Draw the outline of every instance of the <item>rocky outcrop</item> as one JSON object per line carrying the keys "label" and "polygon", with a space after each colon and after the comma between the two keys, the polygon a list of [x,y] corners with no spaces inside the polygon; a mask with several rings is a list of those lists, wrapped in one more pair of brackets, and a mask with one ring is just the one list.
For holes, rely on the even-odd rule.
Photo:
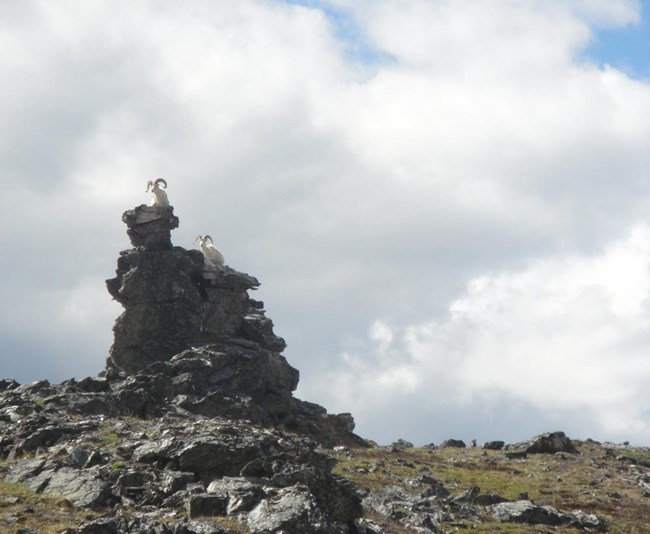
{"label": "rocky outcrop", "polygon": [[[120,253],[115,277],[107,281],[108,291],[125,309],[114,325],[114,340],[104,371],[97,376],[51,384],[47,380],[21,385],[10,379],[0,380],[0,456],[11,461],[4,469],[5,480],[65,499],[72,508],[112,510],[100,518],[65,532],[72,534],[139,532],[175,533],[224,532],[228,529],[210,517],[231,518],[253,532],[352,532],[354,522],[362,514],[360,498],[331,472],[334,461],[316,450],[322,446],[365,444],[353,431],[354,422],[350,414],[329,415],[323,407],[293,397],[300,376],[281,353],[287,345],[274,333],[272,321],[266,317],[263,303],[249,297],[248,292],[260,286],[256,278],[226,266],[206,267],[201,251],[172,246],[171,231],[180,224],[171,207],[138,207],[123,214],[133,248]],[[121,511],[128,506],[137,511],[127,516]],[[176,521],[164,519],[177,516],[184,519]]]}
{"label": "rocky outcrop", "polygon": [[150,207],[142,205],[123,214],[133,248],[120,253],[115,277],[107,281],[108,292],[126,309],[114,325],[114,340],[103,376],[82,385],[86,395],[61,395],[55,402],[85,414],[132,414],[141,417],[159,416],[172,410],[183,410],[196,415],[245,419],[257,424],[282,426],[311,436],[323,443],[332,444],[361,440],[352,434],[355,423],[349,414],[330,415],[320,406],[293,398],[292,394],[298,385],[299,374],[281,354],[287,344],[273,332],[273,323],[265,314],[263,302],[250,298],[248,292],[259,287],[258,279],[225,266],[206,266],[201,252],[172,246],[170,232],[179,225],[171,207]]}
{"label": "rocky outcrop", "polygon": [[[438,479],[422,459],[414,463],[420,452],[407,440],[399,440],[384,450],[370,451],[366,442],[354,434],[354,421],[349,413],[332,415],[319,405],[293,398],[300,376],[282,354],[286,342],[275,334],[263,304],[248,295],[260,285],[256,278],[226,266],[206,267],[201,252],[173,246],[170,232],[180,224],[171,207],[138,207],[123,216],[133,248],[120,253],[115,277],[107,281],[108,292],[125,307],[114,328],[114,340],[104,371],[97,376],[53,384],[46,380],[22,385],[11,379],[0,380],[0,476],[8,483],[23,484],[34,492],[54,497],[58,514],[67,508],[82,510],[86,518],[74,521],[63,534],[214,534],[234,531],[257,533],[383,534],[393,531],[374,522],[384,518],[413,532],[446,533],[448,525],[479,525],[484,520],[567,526],[603,531],[605,525],[598,517],[577,511],[569,513],[531,503],[523,493],[513,503],[492,491],[484,493],[474,484],[463,491]],[[518,454],[576,451],[564,433],[551,433],[507,448],[490,469]],[[372,474],[371,490],[335,470],[341,452],[352,459],[352,445],[374,457],[372,466],[349,467],[352,474]],[[439,449],[463,456],[479,452],[459,440],[446,440]],[[0,520],[2,532],[24,520],[5,513]],[[399,456],[393,463],[398,473],[410,472],[407,478],[390,473],[384,453]],[[3,498],[2,506],[19,504],[19,498]],[[464,465],[462,460],[453,460],[452,466]],[[362,518],[365,509],[374,519]],[[429,446],[426,456],[438,449]]]}
{"label": "rocky outcrop", "polygon": [[[114,403],[119,403],[119,394],[112,393],[115,382],[109,381],[109,390],[91,393],[76,390],[79,382],[70,381],[61,385],[38,383],[0,392],[0,455],[11,460],[3,469],[6,482],[24,484],[32,490],[65,499],[73,507],[102,510],[112,509],[108,532],[150,532],[155,525],[176,533],[188,520],[171,521],[163,518],[177,516],[195,520],[217,516],[248,524],[251,532],[265,532],[268,525],[280,524],[285,532],[350,532],[349,527],[362,513],[360,499],[344,481],[332,475],[333,460],[318,450],[319,444],[310,438],[264,427],[235,417],[207,416],[192,413],[171,403],[162,405],[156,417],[136,418],[117,413],[110,416],[81,414],[73,400],[75,396],[108,394]],[[147,514],[130,518],[130,530],[125,530],[120,510],[125,507],[149,510]],[[89,525],[68,533],[94,532]]]}
{"label": "rocky outcrop", "polygon": [[521,457],[527,454],[552,454],[560,452],[573,454],[578,452],[570,438],[563,432],[557,431],[539,435],[527,441],[513,443],[505,445],[503,449],[507,456],[512,458],[517,457]]}
{"label": "rocky outcrop", "polygon": [[265,315],[262,303],[250,298],[247,292],[259,286],[258,279],[225,266],[215,269],[206,267],[201,252],[172,246],[170,235],[172,229],[178,226],[178,218],[174,216],[172,207],[149,207],[143,205],[124,213],[123,220],[128,226],[128,234],[134,247],[121,253],[117,263],[116,277],[107,281],[108,292],[126,309],[114,325],[114,342],[111,348],[107,366],[132,375],[153,362],[166,361],[183,350],[236,337],[257,342],[265,349],[281,353],[286,346],[284,341],[273,333],[273,324]]}

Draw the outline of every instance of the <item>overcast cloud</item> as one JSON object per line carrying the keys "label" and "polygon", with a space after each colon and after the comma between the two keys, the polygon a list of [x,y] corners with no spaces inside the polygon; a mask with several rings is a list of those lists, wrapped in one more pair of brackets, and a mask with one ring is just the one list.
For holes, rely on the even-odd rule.
{"label": "overcast cloud", "polygon": [[88,376],[102,370],[120,306],[110,300],[103,281],[112,276],[119,251],[129,247],[121,212],[149,200],[145,181],[162,175],[182,226],[171,235],[175,244],[190,248],[196,233],[211,233],[232,267],[259,277],[268,314],[289,346],[284,355],[302,372],[298,396],[356,416],[358,433],[383,443],[401,437],[422,443],[451,437],[512,440],[559,428],[574,437],[650,442],[650,271],[650,81],[589,56],[589,46],[603,30],[640,24],[650,15],[632,0],[344,0],[289,2],[277,0],[69,1],[7,1],[0,3],[0,171],[3,205],[0,217],[0,374],[24,381]]}

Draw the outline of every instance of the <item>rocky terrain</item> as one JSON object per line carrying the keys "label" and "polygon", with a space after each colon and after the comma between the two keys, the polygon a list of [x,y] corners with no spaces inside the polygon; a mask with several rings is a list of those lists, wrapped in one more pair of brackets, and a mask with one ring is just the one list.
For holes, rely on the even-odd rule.
{"label": "rocky terrain", "polygon": [[172,246],[170,232],[180,223],[170,207],[138,207],[123,216],[133,248],[120,253],[115,277],[107,281],[108,292],[125,307],[114,328],[114,339],[104,371],[97,376],[51,384],[46,380],[21,385],[11,379],[0,380],[0,533],[120,534],[313,533],[368,534],[414,532],[594,532],[635,533],[650,532],[650,450],[572,440],[559,431],[523,443],[507,444],[497,442],[467,447],[459,439],[417,449],[404,440],[382,448],[355,435],[351,414],[330,414],[322,407],[293,397],[300,375],[281,354],[286,342],[275,334],[262,302],[248,296],[260,283],[253,277],[226,266],[205,265],[201,252]]}

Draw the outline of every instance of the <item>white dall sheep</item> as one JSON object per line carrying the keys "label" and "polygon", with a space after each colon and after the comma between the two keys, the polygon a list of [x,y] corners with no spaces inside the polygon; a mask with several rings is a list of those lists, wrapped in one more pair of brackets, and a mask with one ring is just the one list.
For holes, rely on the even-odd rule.
{"label": "white dall sheep", "polygon": [[163,178],[159,178],[154,181],[147,181],[147,187],[146,192],[151,191],[154,195],[150,203],[150,206],[170,206],[169,201],[166,192],[161,188],[161,184],[166,190],[167,186],[167,182]]}
{"label": "white dall sheep", "polygon": [[[204,236],[198,235],[194,242],[200,242],[200,247],[205,259],[205,262],[208,267],[214,267],[224,265],[224,257],[217,247],[213,244],[213,240],[209,234]],[[209,239],[210,243],[207,242]]]}

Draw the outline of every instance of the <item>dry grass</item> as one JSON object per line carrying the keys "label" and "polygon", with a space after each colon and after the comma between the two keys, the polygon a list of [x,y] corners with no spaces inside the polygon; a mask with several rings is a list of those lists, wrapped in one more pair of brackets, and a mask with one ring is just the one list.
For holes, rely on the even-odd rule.
{"label": "dry grass", "polygon": [[67,528],[71,528],[96,517],[99,513],[72,507],[66,500],[43,494],[35,493],[22,484],[11,484],[0,480],[0,532],[13,532],[21,528],[29,528],[40,534],[58,534]]}
{"label": "dry grass", "polygon": [[[375,493],[389,485],[401,484],[407,479],[427,473],[439,480],[454,496],[474,486],[480,487],[482,494],[491,491],[513,501],[524,492],[538,505],[549,505],[566,512],[577,510],[595,514],[604,519],[610,527],[610,534],[633,534],[650,533],[650,498],[643,496],[638,481],[639,477],[648,476],[650,468],[633,465],[633,460],[649,460],[650,454],[647,449],[625,449],[624,455],[634,459],[625,461],[601,445],[589,442],[575,442],[581,454],[530,455],[527,459],[508,460],[499,452],[483,450],[479,448],[445,449],[413,448],[394,453],[382,448],[367,449],[353,449],[351,458],[339,453],[334,455],[339,461],[334,472]],[[457,524],[453,526],[455,532],[488,532],[539,533],[541,528],[499,523],[487,514],[482,514],[479,522]],[[577,532],[571,527],[544,527],[542,532]],[[412,492],[419,493],[423,488],[415,488]]]}

